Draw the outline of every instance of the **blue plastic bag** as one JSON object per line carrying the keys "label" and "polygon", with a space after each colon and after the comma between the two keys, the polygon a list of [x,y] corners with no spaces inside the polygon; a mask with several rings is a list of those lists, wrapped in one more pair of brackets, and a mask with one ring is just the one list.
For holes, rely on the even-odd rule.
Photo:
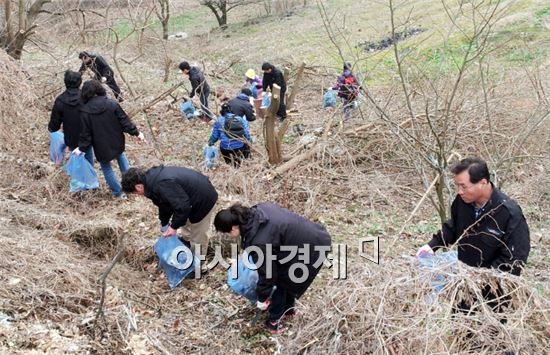
{"label": "blue plastic bag", "polygon": [[70,192],[75,192],[92,189],[95,189],[99,187],[99,183],[97,175],[92,165],[89,163],[84,154],[77,155],[75,154],[71,154],[70,158],[64,169],[71,178],[70,185]]}
{"label": "blue plastic bag", "polygon": [[155,244],[154,247],[155,252],[159,259],[159,262],[166,276],[170,288],[173,289],[179,285],[193,270],[194,272],[195,265],[199,266],[199,262],[191,250],[176,236],[169,237],[160,237]]}
{"label": "blue plastic bag", "polygon": [[262,101],[261,108],[268,108],[270,106],[271,102],[271,94],[264,94],[262,98]]}
{"label": "blue plastic bag", "polygon": [[210,169],[214,166],[218,153],[217,147],[215,146],[205,146],[204,149],[204,155],[206,167]]}
{"label": "blue plastic bag", "polygon": [[337,101],[336,100],[336,91],[334,90],[329,90],[324,94],[323,99],[323,108],[326,108],[331,107],[336,108]]}
{"label": "blue plastic bag", "polygon": [[[257,297],[256,288],[259,276],[257,270],[253,270],[248,268],[244,261],[247,256],[244,252],[239,259],[229,269],[227,282],[229,286],[235,293],[248,299],[252,303],[256,303],[258,299]],[[252,258],[248,255],[249,265],[254,265]],[[238,276],[235,279],[234,276]]]}
{"label": "blue plastic bag", "polygon": [[451,251],[447,252],[443,252],[435,254],[428,253],[422,254],[417,258],[420,264],[420,273],[421,277],[431,282],[432,288],[435,294],[441,293],[445,286],[449,280],[449,273],[451,273],[455,266],[458,260],[457,251]]}
{"label": "blue plastic bag", "polygon": [[66,148],[64,140],[64,133],[59,131],[54,132],[50,132],[50,157],[51,161],[58,165],[62,164],[64,157],[64,152]]}
{"label": "blue plastic bag", "polygon": [[182,102],[180,105],[180,112],[182,113],[190,120],[201,115],[201,112],[197,109],[196,109],[191,100],[187,100],[189,101]]}

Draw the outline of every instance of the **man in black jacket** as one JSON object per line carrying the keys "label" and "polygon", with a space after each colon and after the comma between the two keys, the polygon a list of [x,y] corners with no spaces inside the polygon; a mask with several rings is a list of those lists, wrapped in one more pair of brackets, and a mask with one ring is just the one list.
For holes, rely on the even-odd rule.
{"label": "man in black jacket", "polygon": [[273,92],[273,85],[276,84],[281,87],[280,94],[280,103],[277,114],[282,122],[286,117],[286,112],[285,97],[287,88],[283,73],[273,65],[266,62],[262,64],[263,78],[263,85],[264,91],[268,88]]}
{"label": "man in black jacket", "polygon": [[105,82],[111,89],[116,99],[120,102],[124,101],[120,89],[114,78],[114,73],[113,71],[102,56],[84,51],[79,53],[79,57],[82,61],[79,71],[82,75],[86,69],[90,70],[95,74],[95,79],[101,82]]}
{"label": "man in black jacket", "polygon": [[200,245],[201,254],[206,254],[209,239],[208,234],[215,205],[217,201],[218,195],[208,177],[194,170],[182,167],[156,166],[146,171],[136,168],[131,168],[122,176],[122,187],[125,192],[143,195],[151,200],[158,208],[158,215],[161,225],[162,235],[166,237],[175,236],[179,227],[185,227],[187,234],[182,237],[192,244],[196,254],[200,254],[196,245]]}
{"label": "man in black jacket", "polygon": [[251,122],[256,120],[256,118],[252,104],[250,103],[250,99],[252,96],[251,90],[247,88],[243,88],[238,96],[228,101],[228,103],[230,110],[233,114],[241,117],[246,118],[247,121]]}
{"label": "man in black jacket", "polygon": [[208,99],[210,92],[210,88],[207,82],[203,73],[195,66],[191,67],[187,61],[184,61],[179,64],[179,68],[184,75],[188,75],[192,88],[189,97],[192,98],[198,93],[201,104],[201,108],[204,113],[210,118],[214,118],[214,116],[208,107]]}
{"label": "man in black jacket", "polygon": [[[65,145],[72,151],[78,146],[78,142],[81,129],[81,123],[80,112],[82,105],[80,87],[82,81],[80,73],[68,70],[64,73],[64,82],[66,90],[56,98],[52,110],[48,128],[49,132],[54,132],[59,130],[63,126]],[[85,153],[85,157],[93,166],[93,149],[88,149]]]}
{"label": "man in black jacket", "polygon": [[432,253],[437,249],[457,246],[459,260],[471,266],[497,269],[519,275],[527,260],[530,249],[529,229],[521,209],[518,204],[496,188],[490,181],[490,176],[486,162],[478,157],[464,159],[452,168],[458,193],[451,207],[451,218],[445,223],[440,231],[436,233],[428,244],[420,248],[417,255],[424,253]]}

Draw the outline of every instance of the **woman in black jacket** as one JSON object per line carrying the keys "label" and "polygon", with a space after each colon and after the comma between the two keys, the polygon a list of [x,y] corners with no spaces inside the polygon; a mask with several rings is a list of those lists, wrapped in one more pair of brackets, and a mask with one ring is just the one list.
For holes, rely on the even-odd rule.
{"label": "woman in black jacket", "polygon": [[312,222],[301,216],[272,203],[261,203],[249,208],[237,204],[227,209],[221,210],[216,216],[214,222],[217,231],[226,233],[235,238],[240,236],[243,248],[248,248],[253,259],[257,265],[259,278],[256,290],[258,297],[257,307],[262,310],[270,309],[266,325],[272,333],[281,333],[284,329],[280,319],[284,316],[294,316],[294,305],[295,299],[300,297],[312,283],[330,250],[331,238],[323,226]]}
{"label": "woman in black jacket", "polygon": [[79,154],[86,151],[92,146],[99,162],[106,181],[115,197],[125,197],[120,184],[111,166],[111,161],[116,159],[122,174],[129,169],[129,161],[124,153],[125,147],[124,132],[137,137],[140,141],[144,141],[144,135],[135,126],[117,102],[106,97],[106,92],[100,82],[95,80],[89,80],[84,83],[81,96],[84,105],[81,110],[81,130],[78,147],[73,153]]}

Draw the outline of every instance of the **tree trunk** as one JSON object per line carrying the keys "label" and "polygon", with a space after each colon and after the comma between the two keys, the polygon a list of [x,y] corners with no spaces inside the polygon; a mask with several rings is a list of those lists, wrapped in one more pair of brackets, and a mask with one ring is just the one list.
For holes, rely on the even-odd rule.
{"label": "tree trunk", "polygon": [[293,108],[296,95],[299,90],[299,84],[302,78],[306,64],[305,60],[300,66],[298,69],[291,92],[289,98],[287,102],[287,111],[289,111]]}
{"label": "tree trunk", "polygon": [[275,131],[276,117],[276,113],[278,109],[280,101],[280,87],[274,83],[270,106],[266,109],[265,113],[264,128],[264,134],[265,146],[267,151],[270,164],[278,164],[282,162],[281,146],[278,134],[277,135]]}

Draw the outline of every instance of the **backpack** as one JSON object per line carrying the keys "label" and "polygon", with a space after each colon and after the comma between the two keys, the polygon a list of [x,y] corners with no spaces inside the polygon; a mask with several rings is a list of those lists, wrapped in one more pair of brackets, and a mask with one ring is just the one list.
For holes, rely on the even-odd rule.
{"label": "backpack", "polygon": [[356,80],[354,75],[350,74],[349,76],[344,77],[343,83],[341,87],[341,92],[348,100],[352,100],[356,98],[358,96],[359,90],[358,91],[359,86]]}
{"label": "backpack", "polygon": [[245,129],[243,125],[236,115],[231,114],[226,116],[225,115],[224,129],[227,136],[231,139],[240,139],[245,137]]}

